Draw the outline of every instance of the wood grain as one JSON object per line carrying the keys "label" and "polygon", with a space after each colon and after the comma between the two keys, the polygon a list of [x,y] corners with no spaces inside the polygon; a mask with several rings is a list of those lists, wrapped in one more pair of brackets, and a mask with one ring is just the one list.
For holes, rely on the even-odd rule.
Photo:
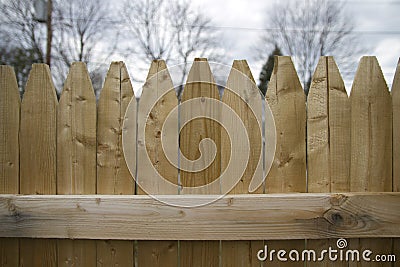
{"label": "wood grain", "polygon": [[393,118],[393,192],[400,192],[400,60],[397,66],[396,73],[394,78],[391,92],[392,94]]}
{"label": "wood grain", "polygon": [[[169,115],[170,128],[174,129],[175,139],[178,140],[178,118],[177,113],[171,114],[173,109],[178,106],[178,101],[171,78],[164,60],[157,60],[152,62],[147,78],[147,82],[145,83],[139,103],[138,116],[138,167],[137,171],[138,185],[138,193],[145,194],[141,187],[142,185],[151,190],[150,194],[178,194],[178,169],[172,165],[166,157],[164,150],[169,150],[169,154],[175,155],[176,159],[178,156],[178,147],[174,144],[161,143],[161,138],[164,133],[162,132],[165,120]],[[176,185],[172,190],[165,187],[156,180],[149,179],[153,176],[152,168],[154,169],[165,179]],[[150,162],[145,159],[150,158]]]}
{"label": "wood grain", "polygon": [[[222,97],[222,101],[234,110],[240,117],[246,128],[250,145],[250,151],[251,153],[249,158],[242,158],[241,160],[248,163],[242,177],[230,193],[235,194],[248,194],[249,190],[250,182],[253,176],[262,177],[262,164],[258,164],[262,159],[262,98],[246,60],[235,60],[228,78],[226,88]],[[264,248],[263,241],[223,241],[221,249],[221,258],[222,266],[260,266],[260,262],[256,257],[257,251]],[[221,169],[223,170],[229,165],[231,152],[230,137],[221,132]],[[263,183],[254,193],[263,193],[264,189]],[[223,116],[221,119],[223,125],[233,122],[225,121]],[[239,140],[240,144],[248,144]]]}
{"label": "wood grain", "polygon": [[277,140],[275,156],[271,169],[266,179],[266,193],[271,193],[306,192],[306,148],[305,144],[306,136],[305,132],[306,126],[306,119],[305,96],[292,61],[290,57],[282,56],[284,57],[275,57],[274,70],[270,80],[266,96],[266,100],[271,109],[274,116],[277,135]]}
{"label": "wood grain", "polygon": [[[49,68],[46,64],[34,64],[31,71],[26,85],[24,97],[21,104],[20,146],[20,194],[56,194],[56,157],[57,99]],[[55,240],[35,239],[24,239],[20,241],[20,265],[25,266],[55,266],[57,262],[57,248]]]}
{"label": "wood grain", "polygon": [[[123,62],[113,62],[107,74],[101,94],[99,99],[97,115],[98,120],[97,125],[97,194],[134,194],[135,188],[135,183],[125,163],[122,147],[122,134],[124,118],[127,107],[131,100],[135,100],[133,91],[128,72]],[[134,141],[137,137],[133,136]],[[135,105],[135,101],[131,105]],[[136,117],[135,113],[132,117]],[[130,118],[134,120],[137,118]]]}
{"label": "wood grain", "polygon": [[[220,128],[217,122],[211,120],[206,118],[195,119],[182,128],[180,135],[180,148],[184,156],[191,160],[194,160],[200,157],[199,143],[202,139],[209,138],[213,140],[216,145],[217,153],[211,165],[203,171],[193,172],[181,171],[181,181],[183,187],[192,187],[205,185],[210,183],[220,176],[221,170],[220,141]],[[191,99],[200,98],[206,98],[219,99],[219,94],[209,65],[206,59],[199,58],[194,61],[192,68],[189,73],[187,81],[182,94],[182,103]],[[188,118],[193,118],[193,109],[198,109],[203,110],[208,107],[204,106],[181,107],[180,120],[184,121]],[[219,188],[214,192],[205,191],[204,194],[219,193]],[[218,115],[219,110],[210,111]],[[206,151],[211,156],[211,152]],[[206,104],[206,101],[201,102]]]}
{"label": "wood grain", "polygon": [[[77,239],[162,240],[254,240],[306,239],[368,237],[400,237],[400,213],[400,193],[387,192],[383,193],[366,192],[362,193],[268,194],[250,194],[230,195],[203,207],[191,208],[184,208],[177,206],[170,206],[146,195],[131,196],[123,195],[31,195],[27,196],[0,195],[0,237],[70,238]],[[182,206],[193,205],[201,201],[209,201],[215,199],[214,195],[167,195],[159,197],[164,201],[172,201]]]}
{"label": "wood grain", "polygon": [[[348,192],[350,188],[349,170],[350,164],[350,104],[343,81],[333,57],[321,57],[313,76],[308,96],[307,109],[307,131],[308,181],[308,192],[312,193],[323,192]],[[330,247],[336,248],[336,240],[308,240],[306,244],[308,249],[313,249],[316,251]],[[324,261],[308,263],[311,266],[347,266],[347,262],[333,262],[326,259]]]}
{"label": "wood grain", "polygon": [[[271,110],[274,117],[276,130],[276,147],[275,156],[270,170],[266,177],[265,188],[265,193],[275,193],[306,192],[306,116],[305,95],[290,57],[285,56],[283,57],[275,57],[274,68],[268,87],[266,94],[266,100]],[[304,240],[293,240],[291,241],[266,241],[270,247],[278,249],[296,249],[300,250],[304,249],[305,244]],[[276,266],[302,266],[303,263],[295,262],[267,262]]]}
{"label": "wood grain", "polygon": [[64,84],[64,88],[61,95],[58,107],[57,128],[57,144],[59,149],[57,151],[57,194],[95,194],[96,188],[96,100],[88,72],[84,63],[80,62],[72,63],[70,71]]}
{"label": "wood grain", "polygon": [[[137,170],[138,188],[138,194],[146,194],[140,187],[146,183],[145,188],[150,189],[152,194],[178,194],[178,169],[169,162],[164,153],[164,149],[169,149],[170,153],[178,157],[178,147],[173,144],[163,144],[161,141],[162,129],[166,118],[174,108],[178,106],[178,102],[172,81],[164,61],[162,60],[156,60],[152,62],[142,93],[139,104],[138,115],[138,166]],[[138,266],[178,266],[178,241],[140,241],[138,244]],[[152,183],[149,176],[152,175],[152,167],[165,179],[177,185],[174,192],[164,186],[160,183]],[[178,118],[177,113],[171,121],[174,124],[169,126],[175,129],[176,140],[178,140]],[[151,107],[151,111],[148,117],[147,110]],[[147,157],[149,157],[150,162],[147,161]]]}
{"label": "wood grain", "polygon": [[321,192],[346,192],[350,190],[349,170],[350,168],[350,103],[345,88],[344,83],[342,79],[333,57],[321,57],[313,77],[308,97],[307,141],[308,171],[308,192],[314,193]]}
{"label": "wood grain", "polygon": [[[189,172],[181,170],[180,175],[182,187],[195,187],[209,184],[220,176],[221,170],[221,129],[217,122],[211,120],[206,118],[199,118],[190,121],[187,125],[182,128],[180,132],[180,149],[183,155],[189,159],[194,160],[200,158],[200,153],[199,146],[202,139],[209,138],[213,140],[216,146],[216,155],[210,166],[203,171],[193,172]],[[209,65],[206,59],[196,58],[190,70],[181,99],[182,103],[191,99],[198,98],[203,98],[204,101],[197,106],[186,108],[183,105],[180,110],[180,118],[181,122],[185,121],[189,118],[193,118],[193,109],[199,109],[208,112],[207,108],[205,98],[219,99],[219,94]],[[193,241],[189,242],[180,242],[180,266],[219,266],[219,257],[220,245],[218,241]],[[220,188],[211,190],[205,189],[202,193],[206,194],[215,193],[220,193]],[[212,158],[211,151],[205,151],[204,158]],[[219,110],[211,110],[212,113],[219,115]]]}
{"label": "wood grain", "polygon": [[[57,129],[57,194],[95,194],[96,188],[96,100],[90,78],[85,64],[81,62],[77,62],[72,64],[65,82],[58,106]],[[58,266],[96,266],[96,242],[85,240],[57,240],[58,256]]]}
{"label": "wood grain", "polygon": [[[387,191],[392,192],[392,112],[391,97],[378,62],[375,57],[363,57],[359,64],[353,84],[350,97],[351,103],[351,151],[350,190],[355,192],[372,191],[378,192]],[[367,248],[378,254],[390,253],[392,246],[391,240],[382,239],[380,240],[368,239],[366,240],[350,240],[350,247],[362,250]],[[361,266],[360,262],[356,264],[350,263],[351,266]]]}
{"label": "wood grain", "polygon": [[[125,112],[131,99],[136,102],[128,73],[124,63],[120,62],[113,62],[110,66],[99,100],[97,114],[97,194],[129,194],[133,195],[135,192],[135,183],[129,171],[124,158],[122,147],[122,135]],[[121,241],[107,240],[107,241],[97,241],[97,266],[117,266],[122,264],[125,266],[134,266],[134,246],[132,241]],[[136,120],[136,112],[133,119],[131,120]]]}
{"label": "wood grain", "polygon": [[[397,65],[396,71],[393,82],[392,86],[391,95],[392,93],[393,121],[393,192],[400,192],[400,60]],[[400,250],[400,239],[393,239],[393,253],[398,254],[395,256],[399,257],[398,253]],[[399,260],[396,261],[398,262],[393,265],[395,266],[399,266]]]}
{"label": "wood grain", "polygon": [[[14,71],[11,66],[0,66],[0,194],[10,193],[15,194],[19,194],[19,139],[20,117],[20,97],[17,82]],[[18,266],[19,262],[19,243],[18,239],[0,238],[0,266]]]}
{"label": "wood grain", "polygon": [[[249,193],[250,182],[253,176],[262,177],[262,164],[258,164],[262,158],[261,154],[262,146],[262,100],[260,92],[256,84],[246,60],[235,60],[231,71],[227,81],[227,85],[222,98],[222,102],[229,106],[232,110],[238,114],[246,128],[250,145],[250,157],[240,159],[243,161],[248,162],[247,167],[242,176],[242,178],[239,182],[230,193],[237,194],[244,194]],[[229,136],[221,134],[221,169],[225,170],[230,161],[231,145]],[[263,184],[253,193],[264,193]],[[225,117],[221,116],[221,120],[223,124],[228,123],[235,123],[233,122],[225,121]],[[246,144],[245,142],[239,140],[239,143]],[[227,133],[232,135],[234,133]]]}

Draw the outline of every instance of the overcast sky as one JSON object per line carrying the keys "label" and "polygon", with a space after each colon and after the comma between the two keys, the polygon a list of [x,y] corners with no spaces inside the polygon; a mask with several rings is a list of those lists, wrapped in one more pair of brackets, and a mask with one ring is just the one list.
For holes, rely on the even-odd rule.
{"label": "overcast sky", "polygon": [[[265,61],[256,60],[257,55],[252,48],[258,43],[263,28],[267,28],[266,19],[267,9],[272,7],[274,3],[286,0],[231,0],[227,1],[213,0],[191,0],[193,6],[197,8],[212,19],[213,25],[217,27],[223,35],[220,41],[225,43],[221,46],[226,47],[227,64],[231,65],[234,59],[247,59],[257,84],[261,66]],[[355,26],[355,30],[359,36],[362,44],[369,52],[364,55],[376,55],[381,66],[388,85],[390,90],[394,74],[400,54],[400,0],[343,0],[354,20]],[[117,58],[112,60],[124,60],[127,64],[130,73],[138,73],[137,62],[130,62],[129,58]],[[350,92],[353,78],[357,67],[357,63],[352,71],[345,78],[345,83],[348,94]],[[140,95],[140,90],[142,83],[134,82],[134,87],[136,96]]]}
{"label": "overcast sky", "polygon": [[[247,59],[254,75],[255,79],[258,79],[261,63],[255,61],[255,55],[251,48],[256,44],[261,33],[260,29],[268,27],[265,15],[267,11],[277,0],[232,0],[228,1],[206,0],[192,0],[193,4],[199,7],[207,13],[212,19],[215,26],[220,26],[224,36],[221,41],[226,40],[229,48],[227,54],[229,61],[236,59]],[[353,15],[356,27],[355,31],[359,32],[361,40],[365,46],[370,51],[369,55],[376,55],[383,70],[387,82],[390,87],[398,60],[400,56],[400,0],[348,0],[346,6]],[[348,92],[351,85],[351,80],[347,80],[346,85]]]}

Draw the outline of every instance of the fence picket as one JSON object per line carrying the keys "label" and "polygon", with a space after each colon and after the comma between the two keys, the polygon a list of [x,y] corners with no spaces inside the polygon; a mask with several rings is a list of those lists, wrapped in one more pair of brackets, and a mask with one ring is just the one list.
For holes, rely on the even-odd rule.
{"label": "fence picket", "polygon": [[[0,66],[0,194],[19,194],[19,140],[20,118],[20,97],[16,77],[13,68],[9,66]],[[0,238],[0,266],[18,266],[19,256],[19,240],[15,238]]]}
{"label": "fence picket", "polygon": [[[396,71],[395,76],[393,81],[391,93],[392,93],[393,121],[393,192],[400,192],[400,60],[399,60]],[[400,238],[395,238],[397,239],[393,239],[394,244],[393,245],[393,253],[398,253],[400,250]],[[399,257],[397,254],[395,257]]]}
{"label": "fence picket", "polygon": [[[184,171],[180,171],[182,187],[192,187],[204,185],[210,183],[220,176],[221,160],[220,127],[216,122],[205,118],[201,118],[190,121],[180,132],[180,149],[183,155],[192,160],[196,159],[201,155],[198,148],[201,140],[205,138],[209,138],[213,140],[216,146],[217,154],[210,166],[205,170],[193,173]],[[208,63],[206,59],[196,58],[190,70],[182,96],[182,103],[191,99],[198,98],[208,98],[219,99],[219,93]],[[180,266],[219,266],[219,241],[180,241]],[[181,107],[180,112],[180,120],[184,122],[186,118],[193,118],[191,109],[187,108]],[[212,157],[211,151],[205,151],[204,157],[208,158]],[[205,110],[201,104],[197,106],[190,107],[196,109]],[[204,190],[204,194],[220,193],[214,191]],[[218,115],[218,110],[211,111]],[[207,103],[206,100],[201,103]]]}
{"label": "fence picket", "polygon": [[59,149],[57,151],[57,194],[95,194],[96,190],[96,100],[88,72],[84,63],[80,62],[72,63],[70,71],[65,82],[58,106],[57,131],[57,140]]}
{"label": "fence picket", "polygon": [[[305,95],[299,80],[291,58],[287,56],[275,57],[274,68],[268,87],[266,94],[266,100],[274,116],[276,131],[276,151],[272,166],[266,178],[265,185],[265,189],[266,193],[277,193],[306,192],[306,116]],[[290,241],[266,241],[269,247],[290,250],[294,249],[303,250],[305,246],[304,240],[294,240]],[[285,266],[303,266],[302,262],[280,262]]]}
{"label": "fence picket", "polygon": [[[56,194],[56,138],[57,100],[56,93],[48,66],[44,64],[33,64],[26,86],[24,97],[21,104],[20,147],[20,194]],[[57,262],[57,244],[56,240],[44,239],[20,239],[20,266],[55,266]]]}
{"label": "fence picket", "polygon": [[[378,62],[375,57],[363,57],[359,64],[353,84],[350,97],[351,105],[351,154],[350,177],[350,190],[354,192],[375,191],[375,192],[392,191],[392,106],[390,94]],[[392,248],[391,239],[353,239],[349,241],[351,247],[360,249],[360,251],[368,248],[376,254],[380,253],[384,254],[390,252]],[[357,265],[361,263],[350,263],[350,266]]]}
{"label": "fence picket", "polygon": [[[113,62],[109,68],[99,100],[97,114],[97,194],[134,194],[135,190],[135,183],[126,165],[122,149],[122,128],[126,109],[131,99],[135,99],[129,76],[124,63],[120,62]],[[133,241],[122,241],[110,240],[108,241],[97,241],[97,262],[98,266],[114,266],[119,265],[130,266],[134,266],[134,250]]]}
{"label": "fence picket", "polygon": [[[161,137],[162,128],[166,118],[178,104],[178,100],[174,88],[173,84],[165,63],[163,60],[155,60],[151,64],[146,83],[143,88],[139,104],[138,115],[138,164],[137,173],[138,185],[141,185],[149,181],[149,176],[152,175],[150,169],[154,167],[162,177],[175,184],[178,185],[178,169],[170,164],[164,153],[164,149],[169,149],[171,154],[178,156],[178,148],[172,144],[161,144]],[[178,241],[138,241],[138,266],[178,266]],[[149,183],[145,186],[153,191],[152,193],[163,194],[178,194],[178,189],[171,191],[159,184]],[[176,141],[178,137],[178,117],[177,115],[170,121],[174,124],[169,126],[175,128]],[[147,165],[146,157],[149,157],[153,165],[152,167]],[[139,186],[138,189],[138,194],[146,194]],[[150,116],[147,116],[147,108],[152,107]]]}
{"label": "fence picket", "polygon": [[[96,100],[88,72],[84,63],[77,62],[72,64],[63,89],[58,106],[57,129],[57,194],[95,194],[96,190]],[[58,266],[68,265],[69,266],[96,266],[96,242],[91,240],[58,240]]]}
{"label": "fence picket", "polygon": [[[350,188],[349,184],[350,148],[350,104],[342,78],[333,57],[321,57],[313,76],[308,96],[307,107],[307,131],[308,181],[308,192],[313,193],[340,192],[348,192]],[[325,240],[307,240],[307,249],[313,249],[317,251],[331,247],[336,248],[336,240]],[[332,262],[326,257],[323,262],[317,262],[308,263],[309,266],[347,266],[347,262]]]}
{"label": "fence picket", "polygon": [[[262,98],[246,60],[235,60],[228,78],[226,87],[222,99],[222,101],[233,109],[238,114],[245,126],[248,134],[251,154],[249,158],[243,158],[242,161],[248,161],[247,167],[240,181],[233,189],[230,194],[248,194],[249,185],[253,175],[262,177],[262,164],[257,166],[258,161],[263,158],[260,158],[262,147],[262,126],[258,124],[262,119]],[[259,266],[260,264],[256,256],[258,251],[264,247],[263,241],[223,241],[221,247],[221,256],[222,266]],[[228,166],[230,158],[230,139],[223,129],[221,136],[221,172]],[[262,184],[254,193],[264,193],[264,187]],[[229,123],[224,121],[223,115],[221,118],[222,124]],[[248,143],[241,142],[243,145]],[[254,108],[252,111],[250,107]]]}
{"label": "fence picket", "polygon": [[305,140],[306,118],[305,95],[290,57],[285,56],[281,57],[275,57],[274,69],[269,84],[266,96],[266,100],[270,107],[274,116],[277,134],[277,141],[275,158],[270,171],[266,179],[266,193],[301,192],[306,192],[306,151]]}

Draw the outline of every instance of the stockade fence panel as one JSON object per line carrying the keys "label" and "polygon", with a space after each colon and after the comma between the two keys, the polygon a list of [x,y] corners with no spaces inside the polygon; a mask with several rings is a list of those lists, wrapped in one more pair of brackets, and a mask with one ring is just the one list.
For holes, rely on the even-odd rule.
{"label": "stockade fence panel", "polygon": [[[289,250],[319,249],[336,246],[336,238],[347,238],[349,248],[362,250],[368,248],[376,253],[400,255],[400,194],[400,117],[400,69],[398,65],[390,94],[376,57],[363,57],[360,62],[349,98],[333,57],[321,57],[313,77],[307,100],[290,57],[276,57],[275,65],[265,98],[259,93],[247,62],[243,60],[234,61],[221,99],[208,62],[204,59],[196,59],[190,70],[181,101],[176,97],[172,80],[165,62],[161,60],[152,62],[141,98],[136,101],[126,66],[121,62],[112,62],[97,104],[85,63],[73,63],[58,102],[49,68],[43,64],[34,64],[21,102],[13,69],[9,66],[0,66],[0,195],[0,266],[265,266],[335,266],[362,265],[358,262],[292,262],[262,262],[257,259],[257,252],[266,245],[270,248]],[[212,104],[212,100],[221,101],[236,113],[247,133],[246,140],[240,138],[239,127],[221,106]],[[242,174],[237,184],[227,191],[225,182],[216,178],[230,170]],[[265,181],[253,191],[248,192],[253,180],[265,176]],[[188,170],[200,162],[211,163],[196,173]],[[215,185],[191,192],[188,188],[210,184]],[[248,162],[241,171],[240,164],[230,166],[233,160]],[[393,263],[374,263],[369,266],[398,266]],[[158,182],[154,171],[170,183]],[[216,194],[229,193],[226,197],[216,200]],[[211,204],[191,208],[199,201]],[[244,153],[231,154],[235,148]],[[158,195],[159,201],[147,195]],[[228,132],[237,126],[237,133]],[[268,128],[274,123],[275,131]]]}

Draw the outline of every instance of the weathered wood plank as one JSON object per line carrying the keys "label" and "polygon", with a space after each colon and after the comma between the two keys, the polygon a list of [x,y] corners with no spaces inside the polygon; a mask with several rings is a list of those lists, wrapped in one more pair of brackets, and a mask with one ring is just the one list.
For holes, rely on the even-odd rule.
{"label": "weathered wood plank", "polygon": [[[96,188],[96,100],[88,72],[85,64],[81,62],[74,62],[71,67],[63,88],[58,107],[57,128],[57,194],[95,194]],[[58,266],[96,266],[96,242],[84,240],[58,240],[57,246],[58,252]]]}
{"label": "weathered wood plank", "polygon": [[[180,175],[183,193],[186,187],[197,187],[210,184],[220,176],[221,172],[221,129],[217,122],[204,117],[202,118],[193,119],[194,109],[203,111],[205,116],[209,112],[219,117],[219,111],[216,107],[208,105],[210,99],[219,99],[219,93],[209,65],[206,59],[200,58],[196,58],[190,70],[181,98],[182,104],[196,98],[200,98],[203,100],[197,105],[187,106],[181,105],[180,110],[180,116],[181,128],[185,121],[191,120],[188,124],[183,127],[180,132],[180,149],[183,156],[190,160],[197,160],[202,156],[203,162],[210,161],[212,162],[205,170],[192,172],[181,170]],[[216,241],[192,241],[192,242],[180,242],[180,266],[219,266],[219,258],[220,244]],[[202,146],[200,142],[206,138],[212,139],[216,147],[216,154],[214,158],[212,152],[200,147]],[[216,194],[220,193],[220,185],[212,189],[206,188],[200,191],[204,194]],[[204,153],[200,156],[200,149],[204,149]]]}
{"label": "weathered wood plank", "polygon": [[9,193],[19,193],[19,139],[20,117],[20,99],[18,86],[14,71],[11,66],[0,66],[0,145],[0,194]]}
{"label": "weathered wood plank", "polygon": [[[40,195],[21,196],[17,195],[0,195],[0,237],[70,238],[96,239],[167,240],[224,240],[307,239],[366,237],[400,237],[400,193],[365,193],[270,194],[264,195],[254,194],[230,195],[203,207],[187,208],[166,205],[149,196],[97,195],[56,195],[52,196]],[[182,206],[193,205],[202,201],[214,200],[214,195],[166,195],[159,198],[164,201],[171,201]]]}
{"label": "weathered wood plank", "polygon": [[[162,144],[161,139],[163,125],[167,117],[178,104],[178,101],[171,78],[164,60],[156,60],[152,62],[142,93],[139,104],[138,115],[138,166],[137,170],[138,188],[138,194],[147,194],[142,190],[141,186],[145,187],[149,194],[178,194],[178,169],[169,162],[165,155],[164,149],[170,149],[169,154],[175,155],[176,160],[178,157],[178,146],[175,144]],[[139,266],[178,266],[178,241],[140,241],[138,244],[138,252],[137,254]],[[155,176],[152,170],[156,170],[161,177],[176,185],[175,190],[168,189],[161,183],[155,183],[148,178]],[[176,140],[178,140],[178,114],[169,118],[171,123],[169,126],[173,128]]]}
{"label": "weathered wood plank", "polygon": [[[265,180],[265,193],[272,193],[306,192],[306,114],[305,95],[292,61],[290,57],[285,56],[283,57],[275,57],[274,68],[268,87],[266,94],[266,100],[271,110],[274,117],[276,130],[276,149],[271,168]],[[292,240],[290,241],[266,241],[270,247],[286,249],[290,250],[295,249],[302,250],[305,246],[304,240]],[[285,266],[302,266],[302,263],[295,262],[278,263]],[[266,158],[270,156],[266,150]],[[269,145],[267,140],[266,145]]]}
{"label": "weathered wood plank", "polygon": [[290,57],[284,56],[275,57],[274,70],[269,83],[266,95],[266,100],[274,116],[277,135],[277,139],[275,157],[271,168],[266,179],[266,193],[306,192],[306,148],[305,144],[306,136],[305,132],[306,128],[306,116],[305,95]]}
{"label": "weathered wood plank", "polygon": [[[178,140],[178,113],[172,113],[172,110],[178,106],[178,101],[171,78],[166,65],[163,60],[152,61],[147,78],[147,81],[143,88],[142,94],[139,102],[138,117],[138,167],[137,171],[138,185],[138,193],[145,194],[141,187],[147,188],[149,194],[178,194],[178,171],[177,167],[173,166],[166,157],[164,150],[169,150],[168,155],[175,155],[175,163],[177,163],[178,153],[178,143],[172,144],[162,143],[163,127],[168,115],[171,123],[168,127],[175,130],[168,133],[175,134],[175,140]],[[154,169],[165,179],[176,185],[175,188],[166,187],[156,179],[150,179],[154,174]],[[147,158],[151,159],[148,162]]]}
{"label": "weathered wood plank", "polygon": [[393,192],[400,192],[400,59],[397,66],[396,72],[393,83],[391,92],[392,94],[393,118]]}
{"label": "weathered wood plank", "polygon": [[[134,113],[132,119],[136,123],[136,101],[128,73],[124,63],[122,62],[113,62],[110,66],[100,97],[98,105],[97,122],[97,194],[135,194],[135,183],[125,162],[122,146],[122,133],[125,113],[132,98],[134,109]],[[109,240],[109,241],[97,241],[97,262],[98,266],[115,266],[123,264],[125,266],[133,266],[134,262],[134,247],[132,241],[119,241]],[[137,136],[133,136],[134,140]]]}
{"label": "weathered wood plank", "polygon": [[34,64],[30,73],[21,107],[20,154],[20,194],[56,194],[56,133],[57,99],[49,68],[43,64]]}
{"label": "weathered wood plank", "polygon": [[[21,104],[20,146],[20,194],[56,194],[56,156],[57,99],[49,68],[46,64],[33,64],[26,86],[24,97]],[[24,239],[20,241],[20,265],[25,266],[55,266],[57,262],[57,248],[55,240],[33,239]]]}
{"label": "weathered wood plank", "polygon": [[314,193],[321,192],[346,192],[350,190],[349,170],[350,168],[350,105],[343,81],[340,74],[333,57],[321,57],[313,77],[308,97],[307,141],[308,141],[307,151],[308,161],[308,192]]}
{"label": "weathered wood plank", "polygon": [[[392,191],[392,110],[391,97],[383,75],[376,57],[363,57],[359,64],[353,84],[350,97],[351,105],[351,157],[350,180],[350,190],[354,192],[372,191],[373,192]],[[392,248],[392,244],[391,240],[385,240],[367,239],[365,240],[350,240],[350,247],[362,250],[367,248],[378,254],[389,253]],[[353,265],[362,266],[358,263]]]}
{"label": "weathered wood plank", "polygon": [[378,62],[375,57],[363,57],[360,62],[353,84],[350,98],[351,104],[351,191],[392,191],[392,110],[391,97]]}
{"label": "weathered wood plank", "polygon": [[[210,166],[202,171],[192,172],[181,170],[181,181],[183,190],[187,187],[195,187],[209,184],[220,176],[221,167],[220,144],[220,128],[217,122],[211,120],[206,118],[201,118],[193,119],[193,110],[197,109],[204,110],[204,114],[212,113],[218,116],[219,110],[212,110],[208,112],[207,108],[219,108],[212,105],[208,105],[206,99],[219,99],[219,94],[209,65],[206,59],[200,58],[196,58],[189,73],[187,81],[182,94],[182,103],[180,115],[180,121],[184,122],[191,119],[190,123],[184,126],[180,133],[180,148],[183,155],[190,160],[197,160],[200,156],[199,146],[202,139],[209,138],[213,140],[216,146],[217,151],[215,157]],[[198,105],[184,106],[183,103],[196,98],[201,98],[204,106]],[[210,158],[212,159],[213,153],[210,151],[204,151],[203,157],[205,162]],[[220,188],[216,188],[214,192],[204,191],[205,194],[215,193],[219,193]]]}
{"label": "weathered wood plank", "polygon": [[57,128],[57,143],[58,147],[57,154],[57,194],[95,194],[96,189],[96,100],[94,92],[86,66],[83,62],[77,62],[72,64],[70,71],[64,84],[64,88],[61,95],[58,107]]}
{"label": "weathered wood plank", "polygon": [[[238,114],[246,129],[248,136],[250,148],[250,158],[240,158],[241,161],[247,162],[246,168],[238,184],[234,187],[230,193],[237,194],[244,194],[249,193],[250,182],[252,177],[262,177],[262,164],[258,164],[262,161],[262,124],[262,100],[261,95],[252,75],[250,68],[245,60],[235,60],[232,67],[230,74],[227,81],[227,85],[222,98],[222,102],[229,106],[232,110]],[[231,143],[229,136],[235,133],[229,133],[227,134],[221,134],[221,171],[225,170],[230,163]],[[264,193],[263,184],[253,193]],[[224,116],[221,116],[222,124],[234,123],[236,122],[226,121]],[[238,140],[242,145],[247,145],[246,141]],[[222,133],[226,132],[223,128]],[[243,170],[238,170],[239,173]]]}
{"label": "weathered wood plank", "polygon": [[[308,181],[308,192],[312,193],[323,192],[348,192],[350,189],[350,181],[349,177],[350,165],[350,104],[342,78],[333,57],[321,57],[318,64],[312,80],[308,96],[307,109],[308,114],[307,119],[307,131]],[[313,249],[317,251],[322,248],[336,247],[335,240],[308,240],[306,244],[308,249]],[[342,263],[338,262],[333,262],[326,259],[319,263],[314,262],[310,263],[313,266],[347,266],[347,262]]]}
{"label": "weathered wood plank", "polygon": [[[235,60],[232,67],[222,99],[222,101],[230,107],[238,114],[246,129],[250,146],[250,157],[240,159],[244,162],[248,162],[245,170],[240,180],[232,190],[230,194],[248,194],[249,190],[250,182],[253,177],[262,177],[262,163],[262,153],[262,98],[246,60]],[[261,264],[256,257],[257,251],[264,248],[263,241],[223,241],[221,245],[221,260],[222,266],[258,266]],[[221,134],[221,172],[230,164],[231,142],[229,136],[235,133],[224,134],[224,129]],[[263,184],[253,193],[264,193],[264,184]],[[223,120],[226,117],[221,117],[222,124],[233,122]],[[239,140],[239,143],[247,145],[247,143]]]}
{"label": "weathered wood plank", "polygon": [[[399,60],[393,82],[391,92],[392,96],[393,118],[393,192],[400,192],[400,60]],[[393,239],[393,253],[397,253],[400,249],[400,239]],[[400,262],[398,259],[397,262]]]}
{"label": "weathered wood plank", "polygon": [[[20,97],[17,82],[14,71],[11,66],[0,66],[0,194],[9,193],[19,194],[19,139],[20,117]],[[19,256],[19,243],[18,239],[7,239],[0,238],[0,266],[18,266]]]}
{"label": "weathered wood plank", "polygon": [[[122,148],[122,132],[125,113],[129,103],[133,99],[133,106],[135,106],[135,100],[133,91],[128,72],[123,62],[113,62],[107,74],[101,94],[99,99],[97,115],[98,120],[97,125],[97,194],[134,194],[135,188],[135,183],[126,165]],[[136,113],[129,119],[136,120]],[[134,141],[137,137],[133,136]]]}

